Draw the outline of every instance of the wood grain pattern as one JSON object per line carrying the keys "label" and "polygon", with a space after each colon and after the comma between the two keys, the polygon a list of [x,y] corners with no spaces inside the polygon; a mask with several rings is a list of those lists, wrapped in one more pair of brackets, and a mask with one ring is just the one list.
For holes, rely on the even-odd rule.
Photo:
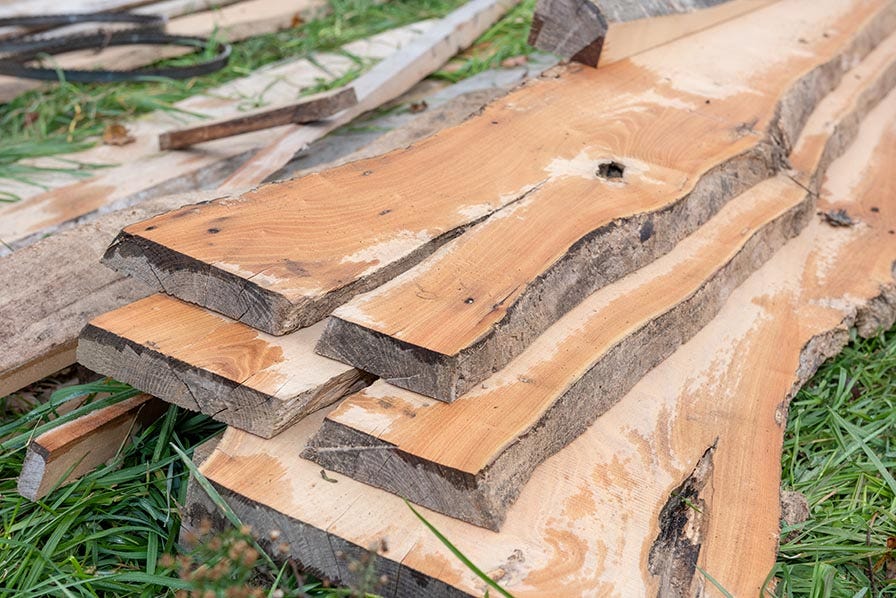
{"label": "wood grain pattern", "polygon": [[535,8],[528,43],[542,50],[594,67],[606,65],[680,38],[765,6],[775,0],[640,0],[636,2],[621,0],[539,0]]}
{"label": "wood grain pattern", "polygon": [[811,194],[781,174],[737,196],[700,229],[679,243],[673,251],[625,278],[593,294],[544,332],[514,361],[450,405],[397,388],[382,381],[344,401],[328,418],[302,454],[327,468],[390,491],[429,508],[496,531],[536,466],[573,440],[629,391],[639,379],[698,331],[718,312],[730,292],[779,248],[805,226],[814,211]]}
{"label": "wood grain pattern", "polygon": [[160,150],[180,149],[208,141],[289,124],[301,124],[320,120],[356,104],[357,100],[353,87],[346,87],[311,95],[289,104],[255,110],[235,117],[220,119],[183,129],[168,131],[159,135],[159,146]]}
{"label": "wood grain pattern", "polygon": [[[866,336],[891,325],[896,314],[896,289],[891,268],[896,256],[896,192],[891,166],[896,158],[896,96],[891,94],[867,119],[851,149],[831,166],[820,202],[821,209],[844,208],[862,223],[852,228],[833,228],[816,219],[734,292],[714,320],[647,376],[576,440],[537,469],[497,534],[424,509],[423,514],[481,569],[500,578],[499,582],[516,596],[657,595],[661,580],[651,567],[663,554],[651,550],[663,530],[659,517],[686,480],[693,479],[709,448],[715,446],[704,488],[698,495],[705,524],[701,535],[691,538],[696,564],[735,596],[756,596],[774,563],[779,531],[780,452],[789,400],[822,362],[847,344],[851,326]],[[357,584],[362,574],[351,562],[372,546],[379,547],[375,570],[390,577],[378,592],[385,596],[481,596],[486,588],[413,516],[399,497],[333,473],[336,484],[322,480],[318,465],[295,458],[295,448],[316,432],[323,414],[307,419],[267,442],[231,428],[201,471],[217,486],[237,514],[261,535],[271,528],[281,530],[288,556],[332,577]],[[698,573],[690,580],[709,596],[718,592]]]}
{"label": "wood grain pattern", "polygon": [[[140,281],[125,277],[99,264],[103,252],[123,226],[187,205],[222,197],[213,191],[197,192],[146,200],[133,207],[105,214],[94,220],[42,240],[29,247],[0,258],[0,284],[7,290],[0,302],[0,314],[15,314],[15,317],[0,318],[0,397],[8,394],[74,363],[77,336],[91,318],[152,294],[151,290]],[[404,147],[443,128],[463,121],[489,101],[507,92],[525,73],[519,72],[512,78],[501,72],[501,87],[481,92],[463,93],[440,105],[438,100],[428,97],[430,108],[410,121],[402,121],[401,128],[384,134],[371,144],[353,154],[351,146],[335,153],[343,163],[384,153],[399,147]],[[24,287],[20,281],[30,279],[36,270],[46,275]],[[328,142],[334,152],[344,138]],[[377,127],[388,127],[393,123],[378,122]],[[468,84],[459,84],[462,90]]]}
{"label": "wood grain pattern", "polygon": [[[658,258],[713,214],[726,200],[767,175],[775,166],[756,136],[748,136],[742,144],[732,143],[727,129],[710,130],[687,114],[680,120],[664,112],[659,123],[653,115],[624,132],[636,136],[625,157],[615,159],[627,171],[618,179],[601,179],[599,165],[614,156],[584,151],[569,163],[553,166],[567,171],[568,177],[529,194],[525,199],[478,224],[399,277],[335,310],[317,351],[373,373],[401,387],[447,402],[474,388],[528,347],[535,338],[591,293]],[[819,133],[801,145],[792,167],[811,177],[818,169],[820,156],[840,118],[850,117],[844,128],[853,134],[861,117],[893,87],[896,68],[896,41],[890,39],[863,61],[862,71],[851,72],[810,124]],[[640,148],[664,145],[677,134],[684,141],[700,137],[703,142],[699,147],[670,148],[672,169],[639,161]],[[835,145],[825,164],[852,138],[848,135],[834,135]],[[535,243],[531,231],[539,231]]]}
{"label": "wood grain pattern", "polygon": [[[0,238],[12,248],[19,249],[76,222],[84,222],[104,212],[125,207],[154,197],[214,187],[230,175],[237,166],[270,141],[276,130],[251,133],[237,138],[210,142],[202,147],[186,151],[158,152],[157,137],[164,130],[199,120],[201,115],[214,118],[237,115],[246,100],[283,103],[294,100],[303,89],[345,74],[355,67],[354,61],[344,54],[326,53],[261,69],[249,76],[231,81],[204,94],[194,96],[175,104],[176,110],[158,111],[127,125],[136,142],[119,147],[101,145],[82,152],[58,157],[77,162],[118,165],[97,171],[95,176],[73,182],[69,176],[40,182],[55,188],[38,194],[34,188],[10,183],[5,189],[22,197],[22,201],[0,205]],[[426,22],[393,30],[348,44],[341,49],[347,53],[373,60],[389,56],[426,31],[430,23]],[[71,166],[49,158],[37,164],[48,167]],[[0,248],[0,255],[8,251],[5,245]]]}
{"label": "wood grain pattern", "polygon": [[29,444],[18,481],[18,493],[32,501],[39,500],[52,490],[75,480],[112,459],[133,434],[156,419],[166,409],[164,403],[148,395],[141,394],[71,421],[61,425],[33,439]]}
{"label": "wood grain pattern", "polygon": [[[544,194],[555,184],[566,185],[567,170],[551,171],[551,165],[575,164],[576,155],[635,160],[658,170],[673,169],[695,178],[722,158],[762,145],[756,132],[775,128],[774,138],[788,148],[817,101],[836,84],[847,63],[867,54],[893,27],[890,3],[861,2],[855,5],[832,1],[814,4],[808,13],[798,0],[775,5],[628,61],[597,70],[583,68],[556,78],[544,78],[489,106],[481,115],[406,150],[295,180],[262,187],[236,202],[217,202],[178,211],[126,228],[108,253],[107,264],[157,285],[157,289],[233,317],[275,335],[319,321],[341,303],[394,277],[482,218],[520,199],[537,187]],[[651,129],[673,122],[681,126],[658,143]],[[725,54],[731,60],[719,61],[708,58]]]}
{"label": "wood grain pattern", "polygon": [[211,415],[216,419],[264,437],[273,436],[299,418],[330,404],[370,383],[373,378],[351,367],[315,354],[313,349],[324,323],[301,330],[287,339],[277,339],[222,316],[163,295],[154,295],[93,319],[80,335],[78,346],[78,361],[93,370],[129,384],[174,404]]}

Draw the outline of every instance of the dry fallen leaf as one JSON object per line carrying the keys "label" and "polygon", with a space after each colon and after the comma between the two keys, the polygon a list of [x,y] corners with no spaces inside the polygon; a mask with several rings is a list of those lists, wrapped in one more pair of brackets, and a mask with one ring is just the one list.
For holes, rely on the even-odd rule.
{"label": "dry fallen leaf", "polygon": [[103,133],[102,140],[105,145],[122,146],[134,142],[135,138],[131,135],[125,126],[117,123],[114,123],[107,126]]}
{"label": "dry fallen leaf", "polygon": [[528,63],[528,57],[524,55],[512,57],[506,59],[501,62],[501,66],[504,68],[512,68],[522,66]]}

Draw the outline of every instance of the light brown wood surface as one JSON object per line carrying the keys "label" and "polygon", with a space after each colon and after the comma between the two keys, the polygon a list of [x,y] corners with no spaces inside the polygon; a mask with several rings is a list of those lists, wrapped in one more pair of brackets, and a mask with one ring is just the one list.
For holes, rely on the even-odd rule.
{"label": "light brown wood surface", "polygon": [[379,381],[363,392],[350,397],[332,412],[302,455],[324,466],[394,493],[429,508],[496,531],[536,466],[575,438],[625,394],[645,374],[701,328],[718,310],[731,290],[803,228],[814,211],[810,194],[782,174],[733,198],[720,212],[663,257],[588,297],[535,340],[515,360],[449,405]]}
{"label": "light brown wood surface", "polygon": [[[104,251],[123,226],[183,206],[220,197],[211,190],[144,200],[133,207],[112,212],[49,237],[0,259],[0,285],[9,291],[0,300],[0,313],[16,316],[0,319],[0,397],[8,394],[74,363],[77,336],[88,321],[94,317],[151,294],[151,290],[141,281],[123,276],[101,265],[99,261]],[[343,138],[330,140],[330,149],[343,162],[378,155],[399,147],[404,147],[445,127],[461,122],[479,110],[489,100],[504,94],[525,72],[520,72],[516,78],[499,77],[502,87],[459,94],[440,106],[438,98],[428,97],[430,108],[421,114],[407,117],[411,122],[378,122],[378,128],[395,125],[401,128],[383,134],[374,142],[353,153],[354,147]],[[32,279],[34,271],[40,271],[44,276],[24,287],[20,281]]]}
{"label": "light brown wood surface", "polygon": [[[548,167],[566,174],[474,227],[401,276],[335,310],[318,348],[321,353],[373,373],[400,387],[449,402],[476,386],[519,354],[542,332],[594,291],[655,260],[714,213],[730,197],[767,176],[775,167],[776,155],[768,153],[759,134],[731,140],[731,121],[713,120],[714,127],[684,110],[678,114],[635,113],[614,106],[611,112],[621,131],[606,127],[601,131],[627,143],[625,157],[609,154],[601,147],[586,149],[570,161]],[[850,80],[832,104],[853,115],[850,128],[893,86],[896,63],[896,41],[875,52],[865,69]],[[601,163],[613,158],[627,170],[621,178],[603,180],[597,172]],[[815,174],[819,158],[802,149],[796,167]],[[662,146],[670,157],[660,165],[644,160]],[[817,117],[835,126],[837,114],[825,113]],[[824,148],[826,138],[813,140],[818,148]],[[813,108],[813,98],[806,98],[807,109]],[[856,96],[864,100],[856,107]]]}
{"label": "light brown wood surface", "polygon": [[94,318],[81,333],[78,344],[78,362],[95,371],[129,384],[174,404],[211,415],[216,419],[265,437],[276,434],[300,417],[326,406],[371,382],[373,378],[353,368],[314,353],[314,344],[319,338],[323,323],[302,330],[286,338],[279,339],[199,307],[157,294]]}
{"label": "light brown wood surface", "polygon": [[[206,93],[178,102],[174,110],[158,111],[126,125],[136,142],[120,147],[101,145],[82,152],[58,157],[71,161],[114,166],[97,170],[94,176],[72,182],[71,177],[59,176],[39,181],[54,188],[41,194],[37,188],[9,183],[5,188],[23,198],[20,202],[0,205],[0,239],[16,250],[74,223],[86,221],[108,210],[117,209],[154,197],[214,187],[232,173],[234,168],[260,148],[269,143],[276,130],[251,133],[237,138],[209,142],[202,147],[186,151],[158,152],[157,136],[165,130],[207,117],[213,118],[238,115],[249,105],[294,101],[304,89],[350,72],[357,64],[347,56],[333,52],[262,68],[249,76],[231,81]],[[426,30],[428,23],[418,23],[348,44],[342,48],[347,53],[371,60],[380,59],[395,52]],[[58,158],[41,161],[39,165],[51,167],[70,166],[71,162],[60,162]],[[0,247],[0,254],[7,250]]]}
{"label": "light brown wood surface", "polygon": [[643,0],[636,2],[625,0],[540,0],[535,8],[529,42],[538,48],[593,67],[606,65],[672,41],[765,6],[775,0]]}
{"label": "light brown wood surface", "polygon": [[155,420],[166,408],[165,403],[148,395],[141,394],[61,425],[33,439],[29,444],[18,481],[18,493],[32,501],[39,500],[52,490],[73,481],[115,457],[133,433],[139,431],[141,427]]}
{"label": "light brown wood surface", "polygon": [[[896,185],[891,171],[896,152],[896,96],[891,94],[867,119],[855,144],[829,170],[820,208],[844,208],[861,223],[853,228],[834,228],[817,219],[734,292],[712,322],[646,377],[573,443],[538,467],[498,534],[425,510],[423,514],[481,569],[496,576],[516,596],[656,595],[662,580],[651,573],[651,549],[661,534],[659,516],[685,479],[704,478],[698,496],[702,534],[685,540],[700,550],[696,564],[735,596],[756,596],[774,563],[779,531],[779,496],[781,444],[789,400],[825,358],[837,353],[848,340],[851,325],[865,336],[893,323],[896,298],[892,264],[896,257]],[[334,484],[323,480],[318,465],[296,458],[294,450],[317,430],[323,414],[305,420],[273,439],[266,441],[231,428],[202,470],[241,517],[261,535],[278,528],[288,556],[345,582],[359,582],[363,569],[349,564],[371,546],[379,547],[376,572],[389,575],[389,583],[378,591],[385,596],[484,594],[485,587],[417,520],[400,498],[333,473]],[[690,581],[708,596],[721,595],[687,560],[681,566],[694,572]],[[664,557],[662,550],[652,553],[655,565]]]}
{"label": "light brown wood surface", "polygon": [[[570,185],[567,168],[551,169],[551,165],[576,165],[575,158],[584,153],[590,162],[605,157],[641,163],[662,173],[674,169],[691,178],[718,161],[706,156],[733,155],[756,145],[756,132],[766,130],[775,115],[783,145],[790,144],[816,101],[834,86],[845,65],[865,54],[892,27],[892,4],[880,2],[820,2],[807,12],[803,1],[778,3],[631,60],[597,70],[583,68],[556,78],[544,78],[489,106],[481,115],[406,150],[292,181],[263,187],[234,202],[218,202],[183,210],[128,227],[109,253],[109,263],[173,294],[276,334],[316,322],[352,296],[383,283],[414,264],[469,225],[537,189],[546,194],[553,185]],[[676,123],[680,128],[660,140],[651,136],[656,123]],[[709,57],[725,54],[730,59],[721,61]]]}
{"label": "light brown wood surface", "polygon": [[[627,392],[640,378],[713,317],[730,291],[804,226],[813,211],[813,189],[809,190],[783,173],[742,193],[699,229],[653,263],[592,294],[528,346],[519,357],[449,406],[381,382],[344,401],[328,418],[303,455],[327,467],[449,515],[495,530],[537,464],[564,446]],[[799,155],[804,179],[820,180],[828,166],[855,137],[859,122],[896,84],[890,63],[896,63],[895,34],[843,78],[843,83],[820,103],[795,146],[810,148],[815,164],[807,164],[805,152]],[[802,144],[803,137],[812,138],[813,144]]]}

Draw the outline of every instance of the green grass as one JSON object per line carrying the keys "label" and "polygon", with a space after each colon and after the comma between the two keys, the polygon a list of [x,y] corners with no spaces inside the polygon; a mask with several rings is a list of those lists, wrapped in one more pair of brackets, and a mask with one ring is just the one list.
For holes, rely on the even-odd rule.
{"label": "green grass", "polygon": [[[4,133],[0,148],[0,179],[10,179],[39,186],[43,169],[19,162],[24,158],[33,158],[80,150],[92,145],[107,125],[128,120],[155,110],[172,110],[176,102],[239,77],[247,76],[260,67],[281,60],[312,56],[314,52],[335,51],[347,43],[424,19],[442,17],[462,4],[464,0],[393,0],[377,4],[367,0],[330,0],[331,9],[328,15],[285,31],[259,36],[234,44],[232,57],[227,67],[211,75],[180,81],[162,79],[114,84],[80,84],[65,82],[27,92],[0,107],[0,128]],[[506,58],[532,51],[525,43],[534,0],[526,0],[483,36],[473,49],[452,63],[450,70],[440,71],[436,76],[455,81],[493,67]],[[312,93],[346,83],[369,65],[359,61],[358,67],[347,77],[325,81],[305,92]],[[64,164],[54,169],[79,174],[97,165]],[[0,193],[0,201],[15,201],[17,196]],[[247,98],[247,108],[260,102],[260,98]],[[180,58],[168,62],[183,62],[191,59]]]}
{"label": "green grass", "polygon": [[780,580],[776,593],[782,596],[829,596],[838,597],[896,595],[896,580],[885,580],[887,563],[893,556],[887,549],[887,539],[896,536],[896,394],[896,334],[896,328],[878,338],[853,341],[842,354],[825,365],[792,402],[785,439],[782,463],[783,488],[802,492],[808,499],[811,517],[805,524],[783,529],[779,559],[775,572]]}

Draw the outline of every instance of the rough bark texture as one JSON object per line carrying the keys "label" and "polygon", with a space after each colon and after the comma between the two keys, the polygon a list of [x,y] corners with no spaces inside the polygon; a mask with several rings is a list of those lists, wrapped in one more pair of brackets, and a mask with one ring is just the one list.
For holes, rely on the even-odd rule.
{"label": "rough bark texture", "polygon": [[671,305],[666,312],[633,331],[611,348],[581,377],[562,393],[526,434],[508,441],[507,448],[486,467],[475,475],[451,469],[398,450],[376,438],[328,419],[301,455],[327,468],[395,493],[423,506],[465,521],[497,531],[536,466],[571,442],[620,399],[649,371],[678,348],[715,316],[731,292],[788,240],[800,232],[814,213],[814,205],[808,193],[801,202],[757,231],[736,255],[700,285],[699,289],[679,304]]}

